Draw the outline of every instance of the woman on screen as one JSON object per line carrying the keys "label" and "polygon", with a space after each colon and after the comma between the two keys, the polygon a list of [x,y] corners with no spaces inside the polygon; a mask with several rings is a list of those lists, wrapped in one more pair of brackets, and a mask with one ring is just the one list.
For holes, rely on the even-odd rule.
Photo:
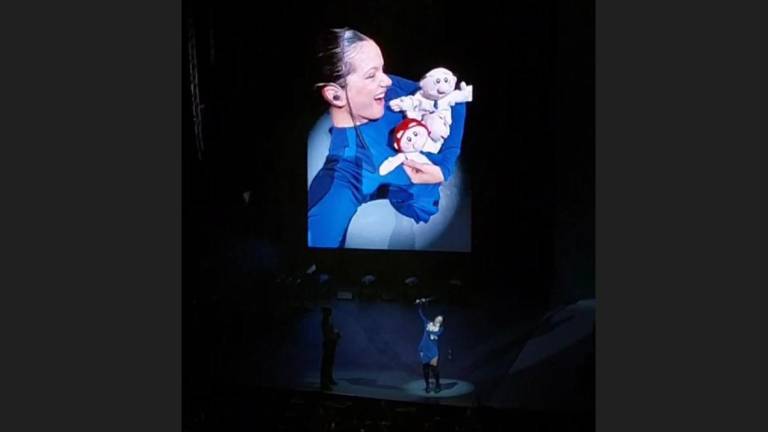
{"label": "woman on screen", "polygon": [[386,159],[395,155],[391,134],[396,125],[404,119],[403,114],[391,110],[388,105],[389,100],[412,94],[419,89],[419,83],[384,73],[384,61],[378,45],[368,37],[352,29],[331,30],[322,40],[325,46],[318,57],[320,78],[316,85],[329,108],[332,126],[329,153],[322,167],[310,184],[308,206],[308,243],[309,247],[338,248],[344,246],[346,233],[352,218],[362,204],[377,199],[387,199],[398,212],[418,222],[427,223],[437,212],[440,197],[439,185],[452,176],[460,150],[466,111],[465,104],[459,103],[453,106],[451,132],[438,154],[428,154],[431,164],[409,161],[383,176],[379,174],[379,167]]}

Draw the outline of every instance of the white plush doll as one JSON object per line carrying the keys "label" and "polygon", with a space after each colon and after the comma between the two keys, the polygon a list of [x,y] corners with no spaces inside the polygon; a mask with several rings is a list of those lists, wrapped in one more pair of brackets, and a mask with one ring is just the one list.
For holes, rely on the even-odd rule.
{"label": "white plush doll", "polygon": [[389,173],[408,159],[421,163],[431,164],[431,162],[427,157],[420,153],[424,148],[426,144],[430,142],[429,132],[427,126],[419,120],[408,118],[399,123],[395,130],[395,139],[394,146],[398,154],[389,158],[382,163],[379,169],[379,174],[383,176]]}
{"label": "white plush doll", "polygon": [[451,71],[445,68],[439,67],[430,71],[421,79],[420,84],[421,89],[414,95],[404,96],[390,101],[390,106],[392,110],[397,112],[404,111],[406,117],[422,121],[428,126],[433,143],[427,145],[425,151],[438,153],[444,139],[448,136],[452,122],[451,107],[457,103],[471,102],[473,97],[472,92],[474,88],[461,81],[460,88],[456,89],[457,78]]}
{"label": "white plush doll", "polygon": [[450,132],[450,110],[440,110],[433,113],[426,114],[422,120],[429,132],[430,138],[422,150],[424,152],[439,153],[439,152],[446,137],[447,138]]}

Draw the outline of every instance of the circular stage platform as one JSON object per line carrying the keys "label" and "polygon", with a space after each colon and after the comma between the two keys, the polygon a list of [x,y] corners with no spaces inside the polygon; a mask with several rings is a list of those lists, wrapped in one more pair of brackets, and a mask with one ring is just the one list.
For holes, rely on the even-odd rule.
{"label": "circular stage platform", "polygon": [[[365,371],[361,370],[351,371],[340,370],[335,373],[335,380],[339,383],[331,388],[330,393],[342,395],[400,401],[431,403],[468,407],[475,406],[474,392],[475,388],[471,382],[445,377],[441,377],[442,392],[438,393],[426,393],[423,379],[417,379],[415,376],[398,371]],[[318,374],[307,374],[297,389],[321,391]]]}

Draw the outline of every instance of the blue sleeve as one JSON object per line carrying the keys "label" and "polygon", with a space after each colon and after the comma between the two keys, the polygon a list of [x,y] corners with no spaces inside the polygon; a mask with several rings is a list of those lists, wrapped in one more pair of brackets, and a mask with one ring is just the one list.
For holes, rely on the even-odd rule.
{"label": "blue sleeve", "polygon": [[425,324],[429,321],[428,320],[423,313],[421,304],[419,306],[418,311],[420,316],[424,322]]}
{"label": "blue sleeve", "polygon": [[392,86],[388,90],[384,100],[389,100],[404,96],[411,95],[417,92],[420,88],[419,83],[394,75],[389,74],[387,75],[392,81]]}
{"label": "blue sleeve", "polygon": [[344,246],[345,235],[352,219],[361,204],[357,190],[351,185],[346,173],[351,169],[346,166],[352,163],[346,163],[337,158],[329,158],[310,184],[308,196],[307,243],[309,247],[326,248],[339,248]]}
{"label": "blue sleeve", "polygon": [[445,181],[449,180],[455,169],[456,161],[460,153],[466,115],[466,103],[457,103],[452,108],[452,123],[450,133],[444,142],[438,154],[424,153],[430,161],[441,168]]}

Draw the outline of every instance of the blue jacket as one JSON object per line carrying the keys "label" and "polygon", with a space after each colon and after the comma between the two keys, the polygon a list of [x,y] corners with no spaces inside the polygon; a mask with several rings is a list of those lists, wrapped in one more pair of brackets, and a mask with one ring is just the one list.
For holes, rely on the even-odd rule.
{"label": "blue jacket", "polygon": [[419,352],[419,356],[422,363],[428,363],[434,359],[434,358],[439,356],[438,342],[440,337],[444,330],[442,326],[436,331],[430,331],[428,328],[429,320],[424,316],[421,305],[419,307],[419,314],[422,319],[424,327],[424,332],[418,348]]}

